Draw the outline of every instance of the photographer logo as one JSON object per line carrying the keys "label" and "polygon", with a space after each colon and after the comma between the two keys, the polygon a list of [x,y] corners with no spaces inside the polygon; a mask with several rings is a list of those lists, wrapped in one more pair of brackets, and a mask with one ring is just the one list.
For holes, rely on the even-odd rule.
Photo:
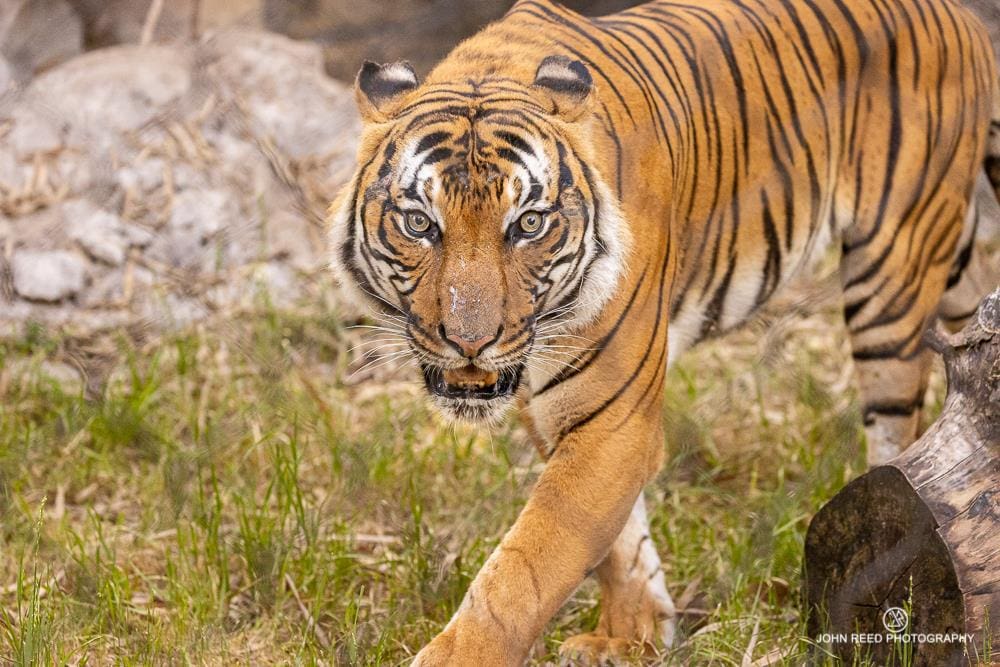
{"label": "photographer logo", "polygon": [[905,630],[909,623],[909,615],[903,608],[897,607],[890,607],[884,613],[882,617],[882,622],[886,630],[893,634],[897,634]]}
{"label": "photographer logo", "polygon": [[818,643],[823,644],[849,643],[854,644],[888,644],[895,643],[912,644],[939,643],[969,643],[974,637],[971,633],[945,633],[909,632],[910,624],[910,615],[905,608],[893,606],[887,609],[882,613],[881,620],[886,633],[871,632],[867,633],[823,633],[817,637]]}

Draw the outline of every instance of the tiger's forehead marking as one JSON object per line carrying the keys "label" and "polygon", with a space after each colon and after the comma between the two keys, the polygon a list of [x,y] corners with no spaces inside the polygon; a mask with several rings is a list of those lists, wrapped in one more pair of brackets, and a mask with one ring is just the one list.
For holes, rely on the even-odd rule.
{"label": "tiger's forehead marking", "polygon": [[553,173],[552,159],[543,139],[529,128],[497,118],[477,118],[471,113],[444,118],[429,119],[397,139],[404,146],[399,156],[397,181],[404,194],[429,208],[440,193],[463,200],[478,198],[499,201],[506,199],[514,208],[523,206],[529,198],[540,199],[550,190]]}
{"label": "tiger's forehead marking", "polygon": [[542,116],[547,111],[532,94],[529,85],[512,78],[492,75],[476,79],[469,78],[463,81],[424,84],[420,97],[401,110],[400,115],[406,115],[430,111],[465,116],[471,118],[496,111],[501,112],[514,106],[518,107],[520,111]]}

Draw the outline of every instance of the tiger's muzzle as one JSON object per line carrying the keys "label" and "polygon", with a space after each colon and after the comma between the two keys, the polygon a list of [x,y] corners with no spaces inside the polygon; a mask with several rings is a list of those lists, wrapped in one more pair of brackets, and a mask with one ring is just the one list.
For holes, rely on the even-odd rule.
{"label": "tiger's muzzle", "polygon": [[426,388],[435,405],[449,418],[472,423],[495,423],[503,417],[512,405],[523,375],[524,365],[523,363],[493,371],[486,370],[472,364],[456,369],[442,369],[426,364],[421,365]]}

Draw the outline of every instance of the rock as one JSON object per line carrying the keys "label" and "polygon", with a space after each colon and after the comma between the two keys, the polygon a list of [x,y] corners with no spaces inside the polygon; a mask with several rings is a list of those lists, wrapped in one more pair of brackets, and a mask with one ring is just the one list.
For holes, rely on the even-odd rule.
{"label": "rock", "polygon": [[317,249],[311,238],[314,234],[310,222],[297,213],[286,210],[279,210],[264,218],[264,249],[268,257],[287,262],[296,269],[307,271],[315,267],[317,258]]}
{"label": "rock", "polygon": [[137,314],[145,326],[158,331],[176,331],[205,318],[209,313],[205,305],[196,299],[169,293],[155,294],[153,298],[144,300],[140,303]]}
{"label": "rock", "polygon": [[285,264],[277,262],[269,262],[259,266],[252,277],[260,298],[265,299],[267,303],[278,308],[285,308],[292,307],[297,299],[302,296],[301,283],[297,278],[295,271]]}
{"label": "rock", "polygon": [[67,193],[76,193],[93,192],[102,188],[110,176],[110,165],[105,161],[95,159],[95,155],[75,150],[65,150],[56,152],[50,164],[52,169],[50,180],[66,188]]}
{"label": "rock", "polygon": [[144,228],[137,225],[126,225],[124,228],[124,235],[130,247],[145,248],[151,244],[155,238],[154,233]]}
{"label": "rock", "polygon": [[16,188],[20,185],[22,178],[22,173],[21,166],[16,158],[11,151],[6,151],[0,150],[0,184],[3,184],[8,190],[12,190]]}
{"label": "rock", "polygon": [[5,0],[0,5],[0,52],[11,63],[14,77],[19,80],[28,80],[35,74],[67,60],[83,51],[83,26],[79,16],[65,0]]}
{"label": "rock", "polygon": [[175,200],[169,223],[170,228],[193,239],[200,245],[219,231],[224,224],[233,222],[231,214],[228,193],[220,190],[191,189],[180,192]]}
{"label": "rock", "polygon": [[974,198],[980,214],[979,226],[977,230],[977,236],[981,241],[988,242],[1000,238],[1000,206],[993,188],[986,177],[985,173],[981,173],[977,181]]}
{"label": "rock", "polygon": [[121,221],[117,215],[98,208],[87,200],[73,200],[62,204],[64,222],[70,238],[75,241],[94,259],[112,266],[119,266],[124,262],[129,244],[129,240]]}
{"label": "rock", "polygon": [[60,208],[56,206],[50,206],[26,215],[10,218],[13,224],[12,235],[13,247],[17,248],[35,250],[47,250],[68,249],[63,219]]}
{"label": "rock", "polygon": [[279,149],[292,159],[325,154],[342,148],[343,136],[357,133],[359,127],[352,93],[346,86],[325,76],[322,69],[322,54],[320,48],[310,43],[296,42],[282,36],[263,32],[230,30],[214,36],[207,47],[214,56],[206,67],[206,74],[218,83],[221,90],[230,91],[244,101],[251,119],[263,135],[271,137]]}
{"label": "rock", "polygon": [[57,127],[57,121],[43,104],[22,95],[10,112],[11,128],[7,135],[2,139],[2,143],[9,147],[13,158],[29,158],[33,153],[55,151],[64,144]]}
{"label": "rock", "polygon": [[[18,136],[38,132],[43,124],[48,125],[47,132],[57,132],[63,144],[79,147],[90,152],[105,150],[121,142],[121,133],[139,128],[150,121],[168,105],[177,100],[190,89],[190,55],[186,50],[157,46],[122,46],[88,53],[45,73],[31,82],[13,113],[14,126],[8,140],[23,147],[31,138]],[[53,143],[46,135],[46,145]]]}
{"label": "rock", "polygon": [[245,183],[249,191],[255,193],[255,196],[266,196],[275,193],[275,178],[274,173],[267,161],[263,159],[259,148],[243,138],[235,137],[228,128],[221,129],[209,128],[205,134],[217,152],[220,161],[229,164],[241,164],[243,168],[240,173],[241,180]]}
{"label": "rock", "polygon": [[71,297],[79,293],[85,287],[87,276],[87,264],[78,255],[65,251],[18,251],[12,256],[11,265],[14,287],[17,294],[26,299],[47,302],[57,302]]}
{"label": "rock", "polygon": [[138,193],[147,193],[162,186],[165,163],[161,158],[152,158],[130,165],[121,167],[115,174],[115,179],[118,185],[124,190],[133,190]]}
{"label": "rock", "polygon": [[8,365],[4,368],[15,377],[29,376],[41,377],[59,386],[63,392],[70,393],[78,391],[82,388],[82,378],[79,370],[73,366],[63,362],[44,360],[39,361],[32,358],[12,358],[7,360]]}
{"label": "rock", "polygon": [[76,305],[86,309],[94,309],[123,304],[125,296],[125,270],[121,268],[115,268],[109,271],[101,271],[87,287],[85,291],[78,297]]}
{"label": "rock", "polygon": [[43,74],[0,105],[0,181],[21,198],[0,221],[0,248],[12,247],[9,297],[0,308],[0,335],[31,319],[62,330],[83,332],[130,322],[156,330],[181,326],[239,306],[256,307],[265,301],[290,307],[311,295],[312,276],[325,270],[324,238],[300,207],[307,204],[318,217],[353,167],[359,125],[351,90],[324,75],[319,48],[279,36],[228,29],[198,44],[115,47],[82,55]]}
{"label": "rock", "polygon": [[14,84],[15,82],[12,69],[9,63],[2,57],[0,57],[0,102],[3,102],[3,97]]}
{"label": "rock", "polygon": [[221,269],[219,247],[213,242],[223,229],[230,229],[237,225],[238,210],[230,193],[220,189],[192,188],[180,192],[175,198],[172,211],[165,229],[155,237],[148,251],[152,258],[172,266],[209,274]]}

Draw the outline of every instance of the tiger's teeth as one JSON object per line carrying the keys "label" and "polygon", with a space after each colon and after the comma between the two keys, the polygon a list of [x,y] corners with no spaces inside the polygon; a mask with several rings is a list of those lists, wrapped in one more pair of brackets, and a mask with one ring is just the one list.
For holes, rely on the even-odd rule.
{"label": "tiger's teeth", "polygon": [[499,373],[492,371],[488,371],[470,364],[459,369],[447,370],[443,371],[442,375],[444,380],[447,385],[469,389],[473,389],[492,386],[496,384],[499,379]]}

